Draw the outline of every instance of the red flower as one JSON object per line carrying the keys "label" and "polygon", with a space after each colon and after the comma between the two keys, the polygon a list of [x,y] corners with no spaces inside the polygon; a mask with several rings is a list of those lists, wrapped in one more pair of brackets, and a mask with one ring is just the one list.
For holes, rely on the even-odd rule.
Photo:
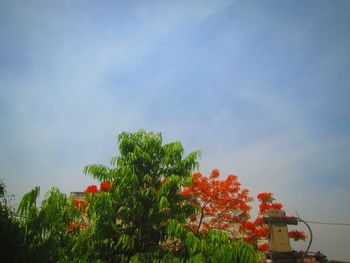
{"label": "red flower", "polygon": [[258,236],[266,238],[268,235],[269,231],[269,227],[267,226],[265,227],[261,227],[255,231]]}
{"label": "red flower", "polygon": [[218,169],[213,169],[210,175],[210,178],[215,178],[219,177],[220,173]]}
{"label": "red flower", "polygon": [[84,190],[84,194],[91,193],[97,193],[98,191],[97,186],[95,185],[90,185]]}
{"label": "red flower", "polygon": [[75,199],[75,205],[77,209],[80,205],[83,209],[85,208],[85,204],[84,200],[81,200]]}
{"label": "red flower", "polygon": [[293,231],[289,231],[288,234],[289,238],[291,238],[295,240],[293,241],[304,240],[306,239],[305,233],[303,231],[295,230],[291,230]]}
{"label": "red flower", "polygon": [[268,251],[269,250],[269,246],[268,243],[265,243],[263,244],[259,246],[258,245],[258,250],[261,251]]}
{"label": "red flower", "polygon": [[248,221],[246,222],[245,223],[245,227],[250,230],[253,231],[255,231],[256,227],[254,223]]}
{"label": "red flower", "polygon": [[273,201],[272,195],[273,195],[272,193],[264,192],[263,193],[259,193],[257,196],[257,200],[258,199],[262,202],[266,202]]}
{"label": "red flower", "polygon": [[[274,209],[280,210],[283,207],[281,203],[271,202],[274,200],[271,196],[270,199],[264,199],[266,196],[265,197],[263,196],[261,200],[261,202],[259,206],[259,213],[260,215],[264,215],[267,210]],[[261,193],[264,195],[267,194],[265,193]]]}
{"label": "red flower", "polygon": [[103,192],[108,192],[110,191],[111,183],[110,181],[103,181],[105,182],[101,182],[100,187],[100,191]]}
{"label": "red flower", "polygon": [[273,203],[272,205],[273,209],[278,209],[279,210],[283,208],[281,207],[283,207],[281,203]]}
{"label": "red flower", "polygon": [[189,197],[191,193],[189,192],[191,192],[189,188],[184,188],[182,192],[182,195],[185,197]]}
{"label": "red flower", "polygon": [[258,225],[262,225],[263,224],[263,220],[262,217],[257,217],[255,221],[255,224]]}

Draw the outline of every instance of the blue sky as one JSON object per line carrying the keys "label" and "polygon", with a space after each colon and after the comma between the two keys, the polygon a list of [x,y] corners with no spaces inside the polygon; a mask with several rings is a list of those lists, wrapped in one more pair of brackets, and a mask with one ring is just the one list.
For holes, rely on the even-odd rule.
{"label": "blue sky", "polygon": [[[307,220],[349,222],[350,182],[350,110],[348,101],[350,97],[350,1],[344,1],[89,1],[14,1],[0,0],[0,172],[8,187],[8,191],[19,196],[38,184],[45,193],[53,184],[66,193],[80,190],[94,181],[81,173],[84,165],[91,163],[109,164],[110,157],[117,154],[116,136],[123,131],[135,131],[140,128],[150,131],[162,132],[165,142],[180,140],[188,152],[199,148],[202,152],[200,171],[207,174],[213,168],[219,168],[223,174],[236,173],[243,185],[251,190],[253,196],[262,191],[271,191],[291,215],[296,211]],[[346,227],[333,227],[313,225],[315,240],[311,249],[324,251],[330,258],[350,259],[348,248],[350,229]],[[292,244],[302,250],[306,244]]]}

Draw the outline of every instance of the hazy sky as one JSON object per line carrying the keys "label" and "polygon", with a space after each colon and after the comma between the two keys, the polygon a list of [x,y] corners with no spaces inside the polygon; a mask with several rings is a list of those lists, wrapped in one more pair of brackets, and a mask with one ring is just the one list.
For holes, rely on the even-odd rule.
{"label": "hazy sky", "polygon": [[[181,140],[187,152],[199,149],[202,153],[200,170],[207,175],[212,168],[219,168],[224,176],[231,172],[238,175],[243,186],[249,188],[253,196],[262,191],[272,191],[290,215],[296,212],[306,220],[350,223],[350,102],[350,1],[203,1],[28,1],[0,0],[0,177],[4,177],[8,192],[20,196],[38,184],[44,194],[53,184],[66,193],[82,190],[94,181],[82,173],[84,165],[92,163],[108,164],[111,157],[117,154],[117,135],[123,131],[135,131],[140,128],[162,133],[165,142]],[[349,260],[350,227],[311,225],[314,232],[314,240],[311,250],[324,252],[328,257]],[[305,249],[307,243],[292,244],[294,248]]]}

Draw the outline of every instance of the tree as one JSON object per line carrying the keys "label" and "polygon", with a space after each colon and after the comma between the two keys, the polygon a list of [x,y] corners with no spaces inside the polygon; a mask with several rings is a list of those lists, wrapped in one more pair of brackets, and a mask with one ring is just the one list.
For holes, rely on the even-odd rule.
{"label": "tree", "polygon": [[24,233],[19,221],[17,220],[15,212],[9,205],[9,199],[6,193],[6,186],[4,182],[0,179],[0,257],[3,262],[24,262],[26,249],[24,246]]}
{"label": "tree", "polygon": [[[184,203],[184,198],[180,193],[181,187],[190,182],[192,170],[198,165],[196,160],[200,152],[192,152],[187,157],[183,157],[184,149],[180,143],[176,142],[163,145],[161,134],[147,133],[141,130],[135,133],[123,133],[119,135],[119,156],[111,159],[111,168],[100,165],[90,165],[84,168],[86,173],[101,181],[110,181],[112,185],[110,193],[97,195],[93,198],[94,212],[90,219],[97,225],[96,232],[101,236],[109,236],[109,233],[117,232],[110,240],[113,249],[109,249],[101,243],[95,251],[103,251],[99,256],[103,257],[109,251],[108,258],[118,257],[112,253],[122,253],[127,255],[142,254],[152,254],[161,251],[161,244],[167,241],[167,222],[173,218],[183,223],[192,211],[192,207]],[[108,229],[116,222],[116,229]]]}
{"label": "tree", "polygon": [[[267,240],[269,232],[269,226],[263,223],[263,217],[268,209],[282,209],[282,204],[275,201],[272,193],[260,193],[257,197],[260,203],[258,216],[254,221],[250,221],[250,214],[251,206],[248,204],[253,201],[247,189],[242,189],[236,175],[230,175],[221,181],[219,178],[220,174],[218,169],[214,169],[208,178],[200,173],[194,173],[192,177],[192,183],[183,189],[182,194],[186,197],[187,201],[196,208],[196,212],[192,214],[187,226],[195,233],[201,233],[205,235],[207,232],[214,229],[223,232],[228,233],[231,240],[242,240],[246,243],[253,245],[255,249],[262,251],[268,250],[269,246]],[[305,240],[305,233],[297,230],[293,230],[289,232],[289,237],[295,240]]]}
{"label": "tree", "polygon": [[193,152],[184,157],[184,147],[178,142],[163,144],[161,135],[141,130],[135,133],[123,133],[118,136],[119,146],[119,156],[112,158],[110,167],[98,164],[88,165],[83,171],[100,181],[100,187],[93,185],[87,187],[84,192],[84,200],[67,198],[54,188],[45,198],[40,209],[35,205],[39,189],[36,188],[24,196],[19,207],[19,213],[23,220],[23,224],[26,229],[26,239],[31,246],[31,255],[36,256],[42,254],[42,261],[75,262],[207,262],[258,262],[259,256],[251,245],[241,242],[232,242],[226,234],[212,229],[204,235],[192,231],[185,225],[195,210],[193,203],[186,201],[186,197],[182,194],[184,188],[191,184],[193,171],[198,165],[197,160],[199,152]]}
{"label": "tree", "polygon": [[248,196],[248,189],[241,189],[241,185],[238,181],[236,175],[229,175],[225,180],[219,180],[220,171],[214,168],[209,177],[204,176],[200,173],[194,173],[192,177],[192,182],[189,186],[185,187],[182,193],[192,205],[194,205],[197,209],[196,213],[191,216],[191,221],[188,225],[195,233],[206,232],[211,229],[224,230],[229,233],[232,238],[239,239],[239,235],[238,230],[241,225],[249,219],[251,207],[248,204],[254,199]]}
{"label": "tree", "polygon": [[53,187],[46,195],[39,208],[36,203],[40,192],[40,187],[36,187],[32,190],[24,195],[18,207],[18,212],[21,219],[21,224],[24,230],[25,237],[24,240],[25,247],[27,247],[27,256],[25,261],[30,262],[56,262],[61,261],[69,255],[71,256],[72,245],[71,241],[72,237],[71,233],[67,231],[67,226],[77,217],[77,213],[73,213],[70,207],[71,207],[65,194],[61,193],[57,188]]}

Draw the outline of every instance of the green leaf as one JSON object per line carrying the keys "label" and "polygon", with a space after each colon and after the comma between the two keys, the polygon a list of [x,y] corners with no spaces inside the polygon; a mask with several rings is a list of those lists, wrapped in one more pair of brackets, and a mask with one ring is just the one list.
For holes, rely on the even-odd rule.
{"label": "green leaf", "polygon": [[160,209],[162,210],[164,208],[169,207],[170,204],[169,203],[168,199],[164,196],[162,196],[160,202]]}
{"label": "green leaf", "polygon": [[36,209],[36,202],[38,197],[40,193],[40,188],[37,186],[29,192],[24,195],[18,207],[17,211],[20,215],[21,216],[27,216],[31,211]]}

